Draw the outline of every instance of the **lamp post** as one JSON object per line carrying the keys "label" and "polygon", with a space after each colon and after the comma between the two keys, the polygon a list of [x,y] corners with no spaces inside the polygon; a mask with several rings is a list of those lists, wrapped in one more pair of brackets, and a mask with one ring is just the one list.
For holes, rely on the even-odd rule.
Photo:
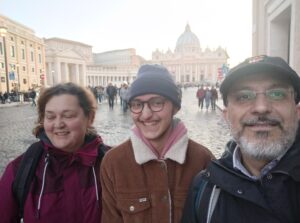
{"label": "lamp post", "polygon": [[7,88],[6,92],[9,93],[9,83],[8,70],[8,66],[6,44],[5,36],[7,32],[7,28],[2,26],[1,28],[0,26],[0,35],[2,36],[3,40],[3,45],[4,61],[5,65],[6,81],[6,90]]}
{"label": "lamp post", "polygon": [[17,80],[17,92],[18,102],[19,100],[22,104],[23,99],[22,94],[20,91],[21,91],[21,85],[20,80],[19,69],[19,65],[17,62],[16,66],[17,78],[18,82]]}

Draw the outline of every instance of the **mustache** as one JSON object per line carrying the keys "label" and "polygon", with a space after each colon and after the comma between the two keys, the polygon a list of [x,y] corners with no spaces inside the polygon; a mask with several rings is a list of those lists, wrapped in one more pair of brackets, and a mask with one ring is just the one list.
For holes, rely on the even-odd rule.
{"label": "mustache", "polygon": [[243,121],[242,120],[242,124],[248,126],[252,126],[262,124],[273,125],[277,125],[281,126],[281,121],[279,119],[270,117],[262,116],[258,117],[254,117],[254,118]]}

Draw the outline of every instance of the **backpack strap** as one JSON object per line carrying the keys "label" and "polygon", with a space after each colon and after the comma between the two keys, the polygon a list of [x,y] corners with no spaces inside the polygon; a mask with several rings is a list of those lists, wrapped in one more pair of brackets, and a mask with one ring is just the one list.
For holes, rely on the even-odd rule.
{"label": "backpack strap", "polygon": [[202,178],[201,179],[199,183],[198,189],[196,193],[195,206],[196,216],[197,222],[203,222],[210,223],[212,215],[218,200],[221,189],[209,181],[206,180]]}
{"label": "backpack strap", "polygon": [[215,185],[214,185],[213,189],[211,193],[209,204],[208,208],[207,219],[206,223],[210,223],[212,214],[213,214],[213,212],[217,203],[218,199],[221,189]]}
{"label": "backpack strap", "polygon": [[100,162],[103,158],[105,154],[110,147],[106,146],[105,144],[101,143],[98,148],[98,156],[100,160]]}
{"label": "backpack strap", "polygon": [[35,171],[39,162],[41,156],[44,150],[41,142],[36,142],[31,145],[26,151],[23,155],[21,162],[18,168],[16,176],[13,183],[13,193],[19,205],[19,214],[21,219],[23,218],[24,214],[24,204],[30,187],[30,183],[31,183],[35,174]]}

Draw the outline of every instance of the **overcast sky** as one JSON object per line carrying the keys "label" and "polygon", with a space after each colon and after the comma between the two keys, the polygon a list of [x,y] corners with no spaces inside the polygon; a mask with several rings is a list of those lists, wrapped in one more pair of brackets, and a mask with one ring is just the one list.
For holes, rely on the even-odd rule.
{"label": "overcast sky", "polygon": [[135,48],[138,54],[146,59],[151,59],[152,51],[159,49],[165,51],[169,49],[174,51],[178,37],[183,33],[187,23],[190,25],[192,32],[198,36],[202,49],[208,47],[213,49],[219,46],[226,48],[230,58],[229,62],[231,66],[235,65],[251,55],[252,47],[252,0],[83,0],[0,0],[0,13],[34,30],[37,36],[43,38],[56,37],[81,42],[93,46],[93,52],[96,53],[118,49]]}

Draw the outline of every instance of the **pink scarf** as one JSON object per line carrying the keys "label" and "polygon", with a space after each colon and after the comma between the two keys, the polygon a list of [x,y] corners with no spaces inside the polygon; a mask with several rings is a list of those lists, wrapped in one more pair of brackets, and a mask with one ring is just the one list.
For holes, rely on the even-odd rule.
{"label": "pink scarf", "polygon": [[142,134],[140,130],[135,126],[134,127],[132,130],[138,138],[140,138],[148,147],[157,157],[159,159],[164,159],[165,154],[169,151],[172,146],[173,145],[184,135],[187,133],[187,130],[185,126],[182,121],[178,120],[173,120],[173,126],[170,134],[160,154],[158,152],[151,144]]}

